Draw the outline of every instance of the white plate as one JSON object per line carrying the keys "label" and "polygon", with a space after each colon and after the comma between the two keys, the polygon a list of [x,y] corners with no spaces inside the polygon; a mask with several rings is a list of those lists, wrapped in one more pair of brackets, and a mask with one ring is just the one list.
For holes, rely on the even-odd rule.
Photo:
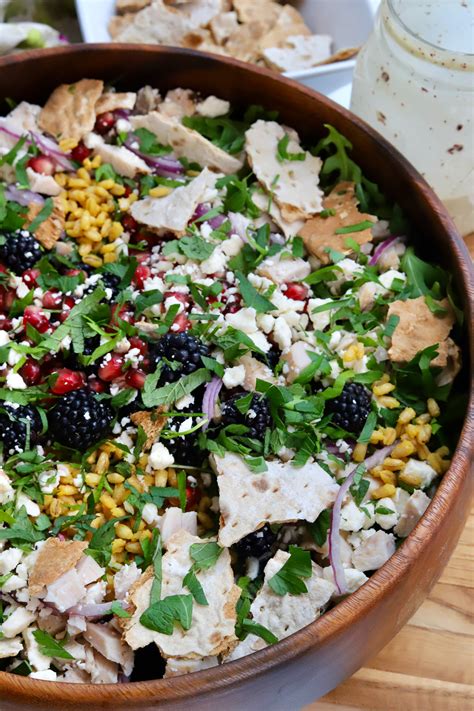
{"label": "white plate", "polygon": [[[296,0],[292,3],[298,8],[310,28],[319,34],[329,34],[333,39],[333,51],[345,48],[359,46],[365,42],[373,26],[374,16],[380,0]],[[347,60],[296,72],[289,72],[285,75],[296,80],[348,106],[350,95],[350,87],[355,60]],[[115,0],[76,0],[76,8],[83,38],[87,42],[110,42],[110,37],[107,29],[110,18],[114,15]]]}

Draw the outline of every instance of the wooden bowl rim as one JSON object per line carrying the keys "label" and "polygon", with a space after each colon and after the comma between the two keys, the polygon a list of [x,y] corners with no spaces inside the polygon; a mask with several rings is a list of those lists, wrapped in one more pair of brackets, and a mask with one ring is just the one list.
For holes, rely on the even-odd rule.
{"label": "wooden bowl rim", "polygon": [[[455,498],[472,469],[474,429],[474,390],[472,386],[465,418],[451,466],[441,481],[427,510],[415,528],[390,559],[359,589],[317,620],[276,644],[253,654],[223,665],[191,674],[193,685],[189,685],[189,675],[165,679],[119,684],[75,684],[31,679],[0,671],[0,688],[6,699],[24,701],[34,698],[43,698],[52,703],[79,701],[108,705],[125,702],[136,702],[140,705],[151,702],[174,702],[199,697],[239,685],[302,655],[313,646],[339,638],[355,620],[359,619],[394,587],[414,563],[420,564],[424,552],[430,545],[435,532],[443,526],[449,514],[449,500]],[[11,65],[26,63],[45,56],[62,58],[96,50],[106,53],[148,52],[152,55],[187,56],[191,60],[203,56],[212,62],[240,68],[251,74],[260,75],[319,101],[355,124],[378,144],[381,150],[390,153],[403,171],[407,180],[417,183],[419,192],[445,230],[454,259],[456,271],[467,294],[471,296],[467,305],[466,322],[472,326],[474,284],[472,262],[466,247],[447,211],[426,182],[411,164],[385,139],[361,119],[323,95],[297,82],[269,70],[227,57],[187,49],[151,45],[94,43],[70,45],[42,50],[33,50],[0,59],[0,70]],[[473,344],[472,329],[469,329],[469,351],[472,383]]]}

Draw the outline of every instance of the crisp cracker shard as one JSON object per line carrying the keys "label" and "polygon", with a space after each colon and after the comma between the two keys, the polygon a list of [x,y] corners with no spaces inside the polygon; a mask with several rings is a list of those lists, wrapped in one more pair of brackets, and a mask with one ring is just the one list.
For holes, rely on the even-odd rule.
{"label": "crisp cracker shard", "polygon": [[119,109],[132,110],[135,105],[137,94],[133,92],[105,92],[99,99],[96,105],[96,110],[97,114],[114,111]]}
{"label": "crisp cracker shard", "polygon": [[[148,568],[130,591],[129,600],[134,609],[132,617],[123,621],[125,641],[135,650],[154,642],[163,656],[182,659],[198,659],[215,656],[227,652],[235,646],[237,639],[235,635],[236,605],[240,595],[240,589],[235,585],[229,551],[224,549],[215,564],[211,568],[195,573],[201,584],[209,604],[205,606],[193,601],[192,623],[190,629],[186,631],[176,624],[170,636],[146,628],[140,622],[140,617],[150,604],[150,595],[153,579],[152,567]],[[168,540],[167,550],[162,560],[162,599],[170,595],[189,594],[189,590],[183,587],[183,579],[193,563],[188,551],[192,544],[205,541],[181,529]]]}
{"label": "crisp cracker shard", "polygon": [[61,540],[57,538],[48,538],[40,549],[34,565],[29,577],[28,587],[30,595],[35,596],[41,595],[45,587],[47,587],[77,565],[87,547],[87,542]]}
{"label": "crisp cracker shard", "polygon": [[[334,585],[322,577],[322,569],[312,562],[312,576],[303,580],[309,592],[298,595],[287,594],[280,596],[273,591],[268,582],[282,567],[290,557],[287,552],[279,550],[273,558],[269,560],[265,568],[263,585],[252,603],[250,610],[254,622],[262,625],[268,629],[280,640],[301,629],[315,620],[321,615],[322,609],[329,601],[335,589]],[[264,640],[250,633],[243,641],[241,641],[224,661],[231,661],[264,648],[268,645]]]}
{"label": "crisp cracker shard", "polygon": [[243,23],[251,23],[260,21],[264,21],[274,25],[282,11],[282,7],[272,0],[258,0],[258,3],[254,0],[233,0],[233,6],[238,15],[238,19]]}
{"label": "crisp cracker shard", "polygon": [[313,35],[309,36],[299,35],[287,37],[287,44],[283,47],[270,47],[263,50],[263,56],[267,64],[272,68],[282,71],[296,71],[311,68],[329,59],[332,41],[331,37],[327,35]]}
{"label": "crisp cracker shard", "polygon": [[[63,233],[65,224],[65,216],[61,200],[56,197],[53,200],[53,210],[46,220],[41,223],[35,231],[35,237],[37,241],[41,243],[44,248],[49,250],[52,249]],[[37,203],[30,203],[27,216],[27,224],[29,224],[35,219],[43,207]]]}
{"label": "crisp cracker shard", "polygon": [[211,455],[211,463],[217,475],[221,516],[219,535],[219,544],[228,547],[237,542],[247,535],[257,530],[266,523],[281,523],[302,520],[313,522],[325,508],[334,502],[340,486],[314,461],[298,468],[276,461],[267,462],[267,471],[257,474],[251,471],[240,456],[227,452],[223,457]]}
{"label": "crisp cracker shard", "polygon": [[392,362],[403,363],[412,360],[417,353],[438,343],[438,355],[432,360],[432,365],[444,367],[448,364],[448,358],[454,355],[452,345],[459,352],[458,348],[449,337],[450,332],[455,322],[455,314],[447,298],[439,302],[439,306],[447,312],[442,316],[438,316],[431,312],[425,301],[424,296],[412,299],[394,301],[389,306],[387,317],[397,316],[399,321],[392,335],[392,342],[388,354]]}
{"label": "crisp cracker shard", "polygon": [[341,182],[332,189],[331,193],[323,200],[323,209],[332,210],[336,213],[327,217],[315,216],[307,221],[298,233],[302,238],[309,253],[317,257],[324,264],[329,263],[330,259],[327,249],[329,248],[347,255],[354,250],[345,243],[348,238],[362,245],[372,240],[371,226],[365,229],[344,234],[335,234],[338,229],[358,224],[364,221],[377,222],[377,217],[359,211],[358,206],[359,202],[355,194],[355,184],[350,182]]}
{"label": "crisp cracker shard", "polygon": [[84,79],[72,85],[63,84],[55,89],[41,111],[38,122],[40,129],[56,138],[71,138],[79,141],[88,133],[93,130],[96,118],[96,105],[103,91],[103,82],[95,79]]}
{"label": "crisp cracker shard", "polygon": [[130,415],[131,421],[137,426],[141,426],[147,436],[147,438],[143,446],[143,450],[148,450],[158,438],[167,420],[167,416],[163,415],[165,408],[161,407],[151,412],[147,411],[138,411]]}
{"label": "crisp cracker shard", "polygon": [[[278,122],[258,120],[246,132],[246,150],[249,162],[260,183],[278,204],[283,220],[290,223],[307,218],[321,211],[323,194],[319,186],[319,175],[322,163],[320,159],[305,151],[305,159],[295,161],[287,160],[279,161],[277,156],[279,143],[285,136],[285,130]],[[304,151],[293,133],[288,133],[289,139],[287,147],[288,153],[300,153]]]}
{"label": "crisp cracker shard", "polygon": [[290,5],[285,5],[281,10],[276,20],[271,29],[262,39],[260,43],[260,47],[262,51],[267,48],[274,47],[280,47],[285,46],[289,37],[294,36],[307,36],[311,35],[311,31],[305,23],[301,15],[295,8]]}
{"label": "crisp cracker shard", "polygon": [[147,197],[134,203],[131,208],[131,214],[138,221],[156,230],[172,231],[176,233],[183,233],[193,215],[198,204],[205,201],[206,195],[213,189],[218,176],[205,168],[195,179],[185,186],[176,188],[168,195],[161,198]]}
{"label": "crisp cracker shard", "polygon": [[136,13],[124,15],[127,21],[109,28],[113,37],[113,41],[126,42],[147,43],[177,45],[181,45],[183,39],[186,35],[199,27],[199,23],[195,16],[182,12],[174,7],[165,5],[162,0],[154,0],[153,3]]}
{"label": "crisp cracker shard", "polygon": [[195,130],[185,126],[159,112],[152,112],[144,116],[131,117],[130,121],[134,129],[143,127],[155,134],[162,145],[170,145],[177,157],[186,157],[202,166],[228,174],[236,173],[243,166],[243,161],[239,158],[231,155],[216,146]]}

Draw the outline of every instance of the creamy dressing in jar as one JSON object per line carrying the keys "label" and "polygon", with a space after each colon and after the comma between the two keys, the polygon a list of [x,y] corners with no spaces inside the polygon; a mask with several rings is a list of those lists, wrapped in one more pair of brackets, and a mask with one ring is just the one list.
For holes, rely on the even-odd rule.
{"label": "creamy dressing in jar", "polygon": [[454,219],[461,234],[466,235],[474,230],[474,160],[473,156],[474,108],[474,0],[383,0],[372,35],[359,54],[354,76],[351,109],[375,128],[390,141],[415,165],[441,198]]}

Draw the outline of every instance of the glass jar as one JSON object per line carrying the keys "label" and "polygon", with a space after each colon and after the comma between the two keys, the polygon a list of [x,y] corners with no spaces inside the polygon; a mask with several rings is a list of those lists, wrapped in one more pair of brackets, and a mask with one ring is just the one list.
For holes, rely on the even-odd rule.
{"label": "glass jar", "polygon": [[372,35],[359,54],[354,75],[351,109],[375,128],[400,150],[422,174],[444,202],[462,235],[474,232],[474,160],[473,145],[474,123],[474,9],[472,0],[382,0]]}

